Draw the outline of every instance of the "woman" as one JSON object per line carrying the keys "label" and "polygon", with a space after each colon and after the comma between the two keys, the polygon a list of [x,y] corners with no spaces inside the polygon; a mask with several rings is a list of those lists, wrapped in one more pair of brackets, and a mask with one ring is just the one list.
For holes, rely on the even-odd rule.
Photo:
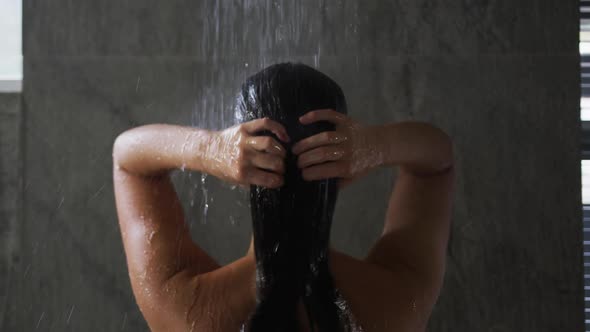
{"label": "woman", "polygon": [[[236,108],[239,125],[221,131],[157,124],[131,129],[118,137],[114,145],[114,179],[117,209],[132,287],[138,304],[151,329],[157,331],[423,331],[439,294],[444,274],[446,248],[449,234],[454,174],[451,140],[443,131],[425,123],[404,122],[375,126],[363,126],[346,116],[346,104],[341,89],[330,78],[305,65],[285,63],[271,66],[249,78],[243,87]],[[222,267],[193,242],[168,173],[179,168],[207,173],[232,183],[250,185],[254,238],[246,256]],[[383,232],[364,260],[359,260],[329,248],[329,233],[338,189],[378,167],[398,167],[398,175],[389,203]]]}

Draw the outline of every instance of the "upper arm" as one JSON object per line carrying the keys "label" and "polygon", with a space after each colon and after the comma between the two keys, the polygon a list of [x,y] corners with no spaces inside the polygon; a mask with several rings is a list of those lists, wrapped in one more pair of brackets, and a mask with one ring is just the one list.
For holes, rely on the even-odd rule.
{"label": "upper arm", "polygon": [[451,217],[455,174],[454,167],[436,175],[424,176],[415,175],[403,167],[399,167],[398,176],[389,203],[383,233],[368,255],[367,260],[390,270],[396,270],[401,266],[409,270],[432,296],[437,297],[444,276],[446,251],[449,234]]}
{"label": "upper arm", "polygon": [[[183,209],[168,175],[149,177],[133,174],[115,166],[113,173],[117,212],[132,286],[136,299],[150,326],[160,321],[157,312],[168,306],[190,306],[194,295],[189,290],[199,274],[217,269],[219,265],[192,241],[189,230],[184,220]],[[166,296],[174,287],[173,293],[182,288],[178,293],[184,295],[174,298],[174,303]],[[151,308],[157,309],[151,314]]]}

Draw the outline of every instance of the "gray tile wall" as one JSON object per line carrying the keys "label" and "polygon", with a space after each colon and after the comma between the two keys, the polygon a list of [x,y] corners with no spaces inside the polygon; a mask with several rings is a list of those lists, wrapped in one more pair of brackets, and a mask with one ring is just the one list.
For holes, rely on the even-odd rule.
{"label": "gray tile wall", "polygon": [[18,263],[19,255],[20,233],[18,221],[19,207],[21,203],[20,194],[22,161],[21,154],[21,109],[20,104],[21,96],[17,94],[0,93],[0,325],[1,327],[9,304],[7,300],[8,290],[12,285],[15,267]]}
{"label": "gray tile wall", "polygon": [[[114,138],[127,128],[145,123],[164,122],[221,128],[232,123],[231,106],[238,87],[245,77],[272,63],[286,60],[299,61],[318,67],[341,84],[348,99],[351,115],[370,124],[411,119],[429,121],[446,130],[454,139],[458,172],[452,234],[445,286],[430,323],[429,331],[582,331],[583,311],[579,145],[579,96],[578,18],[576,1],[504,1],[473,3],[465,1],[443,5],[426,1],[177,1],[130,1],[126,2],[64,1],[41,2],[25,0],[24,5],[25,82],[24,86],[23,197],[17,261],[9,280],[7,305],[3,310],[2,331],[141,331],[147,329],[132,297],[114,207],[111,173],[111,148]],[[222,262],[228,262],[246,252],[250,231],[248,209],[243,193],[208,177],[180,172],[174,175],[196,241]],[[341,193],[333,233],[334,247],[361,258],[379,234],[395,172],[380,170]]]}

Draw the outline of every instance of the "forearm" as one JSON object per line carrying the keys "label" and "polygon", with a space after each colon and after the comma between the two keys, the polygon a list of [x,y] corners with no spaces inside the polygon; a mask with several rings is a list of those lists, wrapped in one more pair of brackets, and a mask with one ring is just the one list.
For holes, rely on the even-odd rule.
{"label": "forearm", "polygon": [[413,173],[420,175],[428,175],[438,173],[447,169],[453,165],[453,159],[452,142],[448,135],[442,130],[425,122],[407,121],[372,127],[372,146],[374,147],[380,166],[400,166]]}
{"label": "forearm", "polygon": [[114,144],[113,151],[113,159],[115,166],[123,169],[131,173],[147,176],[155,176],[165,174],[172,169],[185,168],[197,171],[207,171],[207,147],[214,136],[214,132],[196,128],[162,124],[152,124],[131,129],[119,135]]}

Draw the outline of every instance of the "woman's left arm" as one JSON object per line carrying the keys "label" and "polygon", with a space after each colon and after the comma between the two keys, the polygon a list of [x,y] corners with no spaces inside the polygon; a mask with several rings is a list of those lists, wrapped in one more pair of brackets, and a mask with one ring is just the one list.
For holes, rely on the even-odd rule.
{"label": "woman's left arm", "polygon": [[259,131],[270,130],[280,137],[286,137],[286,133],[279,123],[260,119],[220,131],[209,131],[197,128],[159,124],[143,126],[126,131],[116,139],[113,149],[113,175],[117,212],[133,291],[139,306],[152,330],[160,330],[163,326],[170,327],[169,321],[178,319],[171,314],[191,307],[197,294],[170,296],[177,288],[190,286],[184,290],[198,288],[198,276],[216,269],[220,266],[203,250],[193,242],[184,218],[182,207],[169,177],[169,172],[177,168],[208,173],[227,181],[240,184],[255,184],[273,187],[281,185],[282,161],[284,154],[279,143],[269,137],[253,136]]}

